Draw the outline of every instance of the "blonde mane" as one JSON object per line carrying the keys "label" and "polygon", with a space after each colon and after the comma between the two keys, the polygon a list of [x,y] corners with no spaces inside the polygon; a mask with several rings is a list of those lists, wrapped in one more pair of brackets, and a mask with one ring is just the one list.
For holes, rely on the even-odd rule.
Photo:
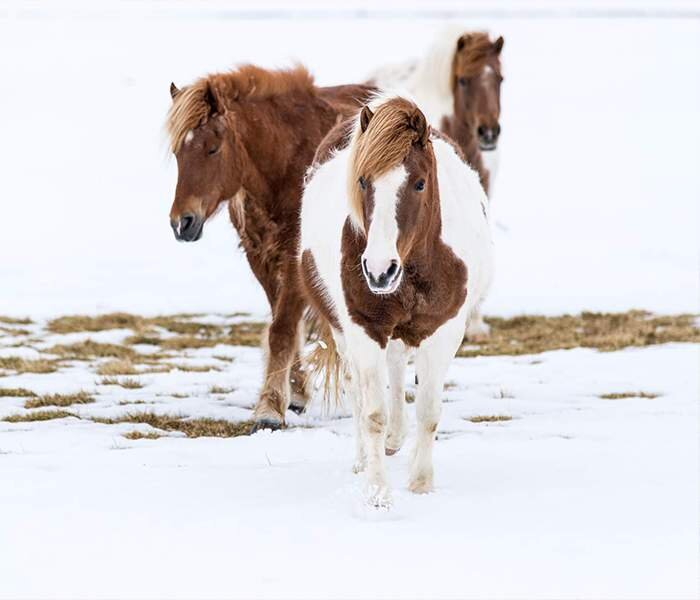
{"label": "blonde mane", "polygon": [[365,231],[362,191],[359,182],[361,177],[370,182],[404,161],[413,144],[419,140],[419,134],[413,126],[411,120],[418,109],[414,103],[402,98],[397,97],[388,100],[377,107],[364,132],[362,132],[359,121],[352,135],[347,182],[350,218],[358,229]]}
{"label": "blonde mane", "polygon": [[233,71],[226,73],[215,74],[202,78],[179,92],[175,97],[166,120],[166,128],[170,141],[170,148],[174,153],[179,150],[188,132],[203,124],[213,111],[213,102],[221,113],[232,107],[233,103],[248,100],[264,100],[274,96],[294,93],[315,94],[316,90],[313,78],[306,68],[300,65],[287,70],[268,70],[252,65],[244,65]]}

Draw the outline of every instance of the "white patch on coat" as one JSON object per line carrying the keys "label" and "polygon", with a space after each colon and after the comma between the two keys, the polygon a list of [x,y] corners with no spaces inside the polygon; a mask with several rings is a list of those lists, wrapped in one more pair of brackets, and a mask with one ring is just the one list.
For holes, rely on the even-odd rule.
{"label": "white patch on coat", "polygon": [[399,261],[397,245],[399,232],[397,220],[397,206],[399,199],[399,192],[407,177],[407,173],[404,165],[399,165],[381,176],[374,182],[374,205],[370,218],[370,225],[367,234],[367,245],[362,257],[366,264],[368,271],[376,278],[388,270],[392,261]]}

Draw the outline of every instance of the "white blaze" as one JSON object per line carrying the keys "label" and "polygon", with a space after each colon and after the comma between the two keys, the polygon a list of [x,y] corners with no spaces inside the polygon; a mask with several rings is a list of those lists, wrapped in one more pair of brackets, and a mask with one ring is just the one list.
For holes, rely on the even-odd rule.
{"label": "white blaze", "polygon": [[362,257],[366,264],[368,270],[376,279],[388,270],[392,260],[399,261],[397,246],[398,237],[397,208],[399,190],[407,178],[407,174],[403,165],[399,165],[378,178],[374,183],[374,205],[370,219],[370,226],[367,235],[367,245]]}

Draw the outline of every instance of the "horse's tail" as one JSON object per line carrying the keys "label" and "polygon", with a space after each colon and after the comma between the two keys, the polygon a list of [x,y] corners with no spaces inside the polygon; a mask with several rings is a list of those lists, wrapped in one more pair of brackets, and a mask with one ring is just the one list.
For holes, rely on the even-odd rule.
{"label": "horse's tail", "polygon": [[308,308],[305,318],[307,337],[307,342],[311,342],[312,347],[305,357],[305,368],[307,372],[309,381],[323,391],[323,412],[329,412],[331,408],[336,408],[342,404],[342,392],[346,374],[345,366],[339,353],[332,333],[330,324],[314,310]]}

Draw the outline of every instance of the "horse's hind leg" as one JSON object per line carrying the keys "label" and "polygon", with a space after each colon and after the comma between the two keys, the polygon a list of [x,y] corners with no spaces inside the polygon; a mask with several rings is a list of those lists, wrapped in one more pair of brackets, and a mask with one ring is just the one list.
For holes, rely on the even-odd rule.
{"label": "horse's hind leg", "polygon": [[262,428],[279,429],[284,423],[284,416],[289,403],[291,393],[290,384],[290,375],[292,363],[297,349],[298,324],[303,314],[304,302],[296,290],[290,287],[278,299],[273,310],[273,319],[268,331],[266,371],[263,387],[254,412],[255,430]]}
{"label": "horse's hind leg", "polygon": [[448,368],[462,339],[464,319],[454,318],[441,327],[421,344],[416,354],[416,370],[419,380],[416,397],[417,437],[415,451],[410,469],[409,490],[415,493],[426,493],[433,489],[433,475],[432,452],[441,410],[441,397]]}
{"label": "horse's hind leg", "polygon": [[402,340],[390,340],[387,347],[387,358],[390,394],[389,422],[385,446],[385,454],[394,455],[401,447],[405,439],[408,427],[405,403],[405,373],[409,352]]}

